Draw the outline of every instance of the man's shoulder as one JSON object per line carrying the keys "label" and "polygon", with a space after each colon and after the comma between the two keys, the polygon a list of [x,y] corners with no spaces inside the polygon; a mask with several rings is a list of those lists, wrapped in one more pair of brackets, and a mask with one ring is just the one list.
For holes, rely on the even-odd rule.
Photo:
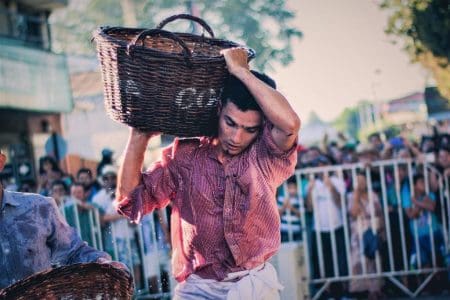
{"label": "man's shoulder", "polygon": [[44,196],[39,194],[33,193],[27,193],[19,192],[7,191],[8,196],[11,197],[12,201],[20,205],[29,206],[27,207],[42,206],[46,206],[50,207],[54,201],[52,198]]}
{"label": "man's shoulder", "polygon": [[177,147],[177,150],[193,150],[199,147],[205,143],[206,138],[203,138],[198,137],[194,138],[175,138],[174,143],[173,142],[174,147]]}
{"label": "man's shoulder", "polygon": [[175,138],[172,144],[167,148],[163,152],[164,155],[168,155],[174,158],[176,157],[181,158],[193,153],[197,149],[201,148],[204,145],[209,143],[207,138]]}
{"label": "man's shoulder", "polygon": [[95,202],[102,202],[106,200],[104,199],[111,199],[108,197],[110,197],[105,188],[102,188],[93,196],[92,201]]}
{"label": "man's shoulder", "polygon": [[112,197],[111,193],[108,193],[103,187],[98,193],[94,195],[92,202],[93,205],[100,208],[106,210],[111,204],[112,206]]}

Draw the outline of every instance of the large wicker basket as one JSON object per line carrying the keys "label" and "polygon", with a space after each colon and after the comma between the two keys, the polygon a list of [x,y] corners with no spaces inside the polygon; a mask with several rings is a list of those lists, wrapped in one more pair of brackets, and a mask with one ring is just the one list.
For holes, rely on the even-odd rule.
{"label": "large wicker basket", "polygon": [[131,276],[126,272],[107,264],[87,263],[60,267],[35,274],[16,283],[0,291],[0,299],[4,300],[9,299],[19,300],[40,299],[131,299],[133,294],[133,285]]}
{"label": "large wicker basket", "polygon": [[[210,27],[201,19],[188,15],[177,15],[166,19],[155,29],[146,30],[119,27],[101,28],[94,32],[94,39],[97,45],[98,56],[101,63],[106,112],[115,120],[144,131],[156,131],[178,136],[196,136],[211,135],[216,132],[217,118],[217,105],[225,80],[229,74],[223,56],[219,53],[223,49],[241,46],[233,42],[214,38],[214,34]],[[161,29],[168,23],[177,19],[188,19],[199,23],[212,37],[208,37],[185,33],[173,33]],[[253,50],[246,48],[250,60],[254,55]]]}

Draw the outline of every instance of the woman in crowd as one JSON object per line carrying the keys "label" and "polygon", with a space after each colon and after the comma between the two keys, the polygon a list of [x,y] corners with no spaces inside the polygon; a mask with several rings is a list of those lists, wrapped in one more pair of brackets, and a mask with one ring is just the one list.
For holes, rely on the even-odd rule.
{"label": "woman in crowd", "polygon": [[38,191],[38,193],[45,196],[49,196],[50,194],[53,182],[57,180],[61,180],[63,176],[63,173],[59,167],[55,159],[49,156],[45,156],[41,158],[40,157],[39,166]]}
{"label": "woman in crowd", "polygon": [[[368,189],[367,184],[367,179],[364,173],[357,174],[357,184],[353,193],[349,194],[349,206],[351,233],[351,262],[352,272],[354,275],[363,274],[364,269],[363,264],[365,264],[366,274],[377,273],[376,260],[376,256],[372,257],[364,251],[366,239],[369,230],[374,230],[372,238],[376,238],[380,236],[384,224],[383,219],[380,201],[376,193]],[[362,279],[356,279],[350,281],[349,291],[353,293],[361,293],[368,292],[368,299],[377,299],[381,297],[382,280],[378,278],[366,278]]]}

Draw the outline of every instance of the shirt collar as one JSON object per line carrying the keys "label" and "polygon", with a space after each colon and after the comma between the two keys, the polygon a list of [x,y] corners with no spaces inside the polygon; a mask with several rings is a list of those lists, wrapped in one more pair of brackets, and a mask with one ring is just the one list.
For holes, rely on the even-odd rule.
{"label": "shirt collar", "polygon": [[207,145],[209,147],[208,156],[210,158],[217,161],[217,162],[221,163],[219,159],[218,158],[219,145],[218,144],[219,142],[217,138],[212,138]]}
{"label": "shirt collar", "polygon": [[5,190],[3,190],[2,208],[4,208],[6,204],[14,206],[19,206],[20,204],[20,202],[14,197],[12,192]]}

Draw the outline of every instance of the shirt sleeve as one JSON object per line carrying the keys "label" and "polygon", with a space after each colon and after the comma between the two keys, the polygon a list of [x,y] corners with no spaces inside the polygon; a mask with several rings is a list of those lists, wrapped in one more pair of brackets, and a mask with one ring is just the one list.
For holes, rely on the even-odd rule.
{"label": "shirt sleeve", "polygon": [[291,148],[286,151],[279,148],[275,142],[271,131],[274,125],[267,121],[265,122],[260,139],[256,143],[256,147],[258,163],[266,177],[272,179],[276,188],[294,173],[295,167],[297,160],[297,139]]}
{"label": "shirt sleeve", "polygon": [[150,213],[155,209],[162,208],[168,205],[170,200],[176,191],[177,187],[177,181],[178,177],[177,164],[175,158],[175,154],[177,150],[178,140],[176,140],[173,145],[163,150],[162,159],[154,164],[151,168],[142,174],[140,184],[123,200],[117,205],[117,211],[121,214],[126,216],[136,223],[139,223],[144,215]]}
{"label": "shirt sleeve", "polygon": [[354,193],[352,192],[350,192],[347,197],[348,201],[348,212],[350,213],[353,208],[354,204]]}
{"label": "shirt sleeve", "polygon": [[434,192],[430,192],[429,194],[429,198],[433,201],[436,202],[436,194]]}
{"label": "shirt sleeve", "polygon": [[77,234],[75,230],[64,221],[62,216],[57,208],[56,204],[51,198],[48,202],[48,216],[50,224],[50,234],[47,239],[47,245],[49,246],[51,253],[51,264],[68,265],[76,263],[96,262],[99,258],[104,258],[110,260],[111,258],[107,253],[100,251],[88,246]]}
{"label": "shirt sleeve", "polygon": [[412,204],[410,192],[409,187],[408,189],[406,185],[405,187],[404,184],[401,188],[401,194],[402,206],[404,209],[412,207]]}
{"label": "shirt sleeve", "polygon": [[336,176],[334,176],[329,179],[332,181],[332,182],[337,191],[341,194],[345,193],[346,185],[345,187],[345,182],[340,178]]}

